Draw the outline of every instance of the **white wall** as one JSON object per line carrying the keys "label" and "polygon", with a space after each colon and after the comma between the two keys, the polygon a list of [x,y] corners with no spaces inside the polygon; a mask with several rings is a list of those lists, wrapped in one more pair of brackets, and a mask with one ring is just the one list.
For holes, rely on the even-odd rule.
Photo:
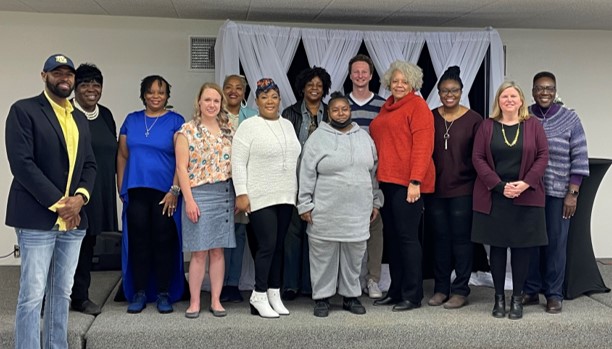
{"label": "white wall", "polygon": [[[0,95],[0,115],[6,115],[13,101],[40,93],[43,88],[40,73],[44,60],[51,54],[61,52],[72,58],[76,63],[89,62],[97,64],[105,76],[103,96],[101,102],[111,109],[119,126],[128,112],[143,108],[138,98],[140,80],[146,75],[161,74],[173,85],[170,103],[189,120],[195,95],[201,83],[213,80],[213,72],[193,72],[188,69],[188,47],[190,35],[216,36],[222,21],[186,20],[122,17],[18,13],[14,12],[0,12],[0,43],[3,55],[0,63],[3,91]],[[500,29],[501,38],[507,47],[507,75],[529,90],[533,73],[542,70],[551,70],[557,75],[560,94],[567,105],[577,110],[586,128],[591,156],[612,158],[612,150],[605,146],[607,131],[612,130],[612,120],[604,116],[603,102],[609,87],[604,69],[610,65],[612,54],[612,36],[610,32],[596,31],[563,31]],[[611,228],[605,224],[605,215],[612,207],[612,173],[604,179],[595,204],[592,227],[593,243],[597,257],[612,257],[612,243]],[[0,217],[4,217],[7,196],[11,177],[4,148],[0,152],[0,210]],[[0,255],[10,252],[16,240],[13,229],[0,224]],[[395,28],[381,27],[380,30],[443,30],[443,28]],[[0,264],[17,264],[18,260],[10,258],[0,260]],[[372,30],[371,26],[364,28],[350,26],[354,29]]]}

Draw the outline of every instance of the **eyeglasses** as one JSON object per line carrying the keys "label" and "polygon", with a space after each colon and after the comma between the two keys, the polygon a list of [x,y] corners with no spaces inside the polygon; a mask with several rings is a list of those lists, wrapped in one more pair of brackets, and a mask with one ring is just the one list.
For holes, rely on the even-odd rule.
{"label": "eyeglasses", "polygon": [[556,87],[554,86],[534,86],[533,88],[533,92],[538,93],[546,92],[551,93],[555,93],[556,91]]}
{"label": "eyeglasses", "polygon": [[443,89],[439,90],[439,95],[443,96],[446,95],[450,94],[454,95],[458,95],[461,91],[461,89],[460,88],[457,88],[453,89]]}

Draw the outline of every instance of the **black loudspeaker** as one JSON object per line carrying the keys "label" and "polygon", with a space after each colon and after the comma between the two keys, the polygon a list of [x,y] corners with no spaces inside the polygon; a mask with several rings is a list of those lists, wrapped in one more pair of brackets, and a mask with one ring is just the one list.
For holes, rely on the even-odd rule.
{"label": "black loudspeaker", "polygon": [[96,243],[94,250],[92,262],[92,271],[117,270],[121,270],[121,260],[122,238],[122,232],[103,232],[97,236]]}

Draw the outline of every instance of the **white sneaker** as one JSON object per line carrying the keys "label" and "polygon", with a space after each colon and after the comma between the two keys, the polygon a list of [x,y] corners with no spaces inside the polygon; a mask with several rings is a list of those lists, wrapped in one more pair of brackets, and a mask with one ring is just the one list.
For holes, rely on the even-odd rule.
{"label": "white sneaker", "polygon": [[367,283],[367,293],[370,299],[379,299],[383,297],[381,290],[380,290],[378,285],[373,279],[369,279]]}

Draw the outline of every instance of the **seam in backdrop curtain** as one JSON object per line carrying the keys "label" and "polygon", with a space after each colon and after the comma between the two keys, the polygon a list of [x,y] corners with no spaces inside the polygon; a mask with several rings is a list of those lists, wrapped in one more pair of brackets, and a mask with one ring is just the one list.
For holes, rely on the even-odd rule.
{"label": "seam in backdrop curtain", "polygon": [[254,94],[256,87],[256,82],[263,77],[271,77],[279,87],[281,98],[281,109],[296,102],[291,86],[286,74],[295,55],[301,37],[299,28],[255,25],[237,24],[228,20],[221,26],[215,45],[215,59],[216,63],[215,78],[218,84],[222,84],[225,76],[240,73],[240,60],[242,60],[243,67],[247,81],[251,87],[251,93],[248,97],[248,106],[254,106]]}
{"label": "seam in backdrop curtain", "polygon": [[[427,44],[437,78],[436,86],[445,70],[449,67],[455,65],[459,66],[461,70],[460,76],[464,85],[462,97],[460,102],[469,108],[469,93],[484,57],[489,46],[489,32],[460,32],[448,33],[443,32],[439,33],[425,33]],[[441,105],[437,92],[437,88],[434,88],[427,98],[428,105],[433,109]]]}
{"label": "seam in backdrop curtain", "polygon": [[238,28],[237,24],[229,20],[226,20],[219,30],[215,44],[214,50],[215,56],[215,81],[220,85],[224,82],[225,76],[240,73],[239,64],[239,51]]}
{"label": "seam in backdrop curtain", "polygon": [[[316,66],[325,68],[331,77],[331,82],[330,93],[334,91],[343,91],[343,85],[345,80],[348,75],[348,61],[357,54],[363,39],[363,32],[359,31],[338,30],[328,29],[302,29],[302,39],[310,67]],[[324,98],[324,101],[329,100],[329,95]]]}
{"label": "seam in backdrop curtain", "polygon": [[[381,78],[393,61],[402,60],[417,64],[420,55],[425,42],[425,38],[422,32],[364,32],[364,41],[376,69]],[[378,94],[382,97],[386,99],[390,94],[387,88],[381,84]]]}

